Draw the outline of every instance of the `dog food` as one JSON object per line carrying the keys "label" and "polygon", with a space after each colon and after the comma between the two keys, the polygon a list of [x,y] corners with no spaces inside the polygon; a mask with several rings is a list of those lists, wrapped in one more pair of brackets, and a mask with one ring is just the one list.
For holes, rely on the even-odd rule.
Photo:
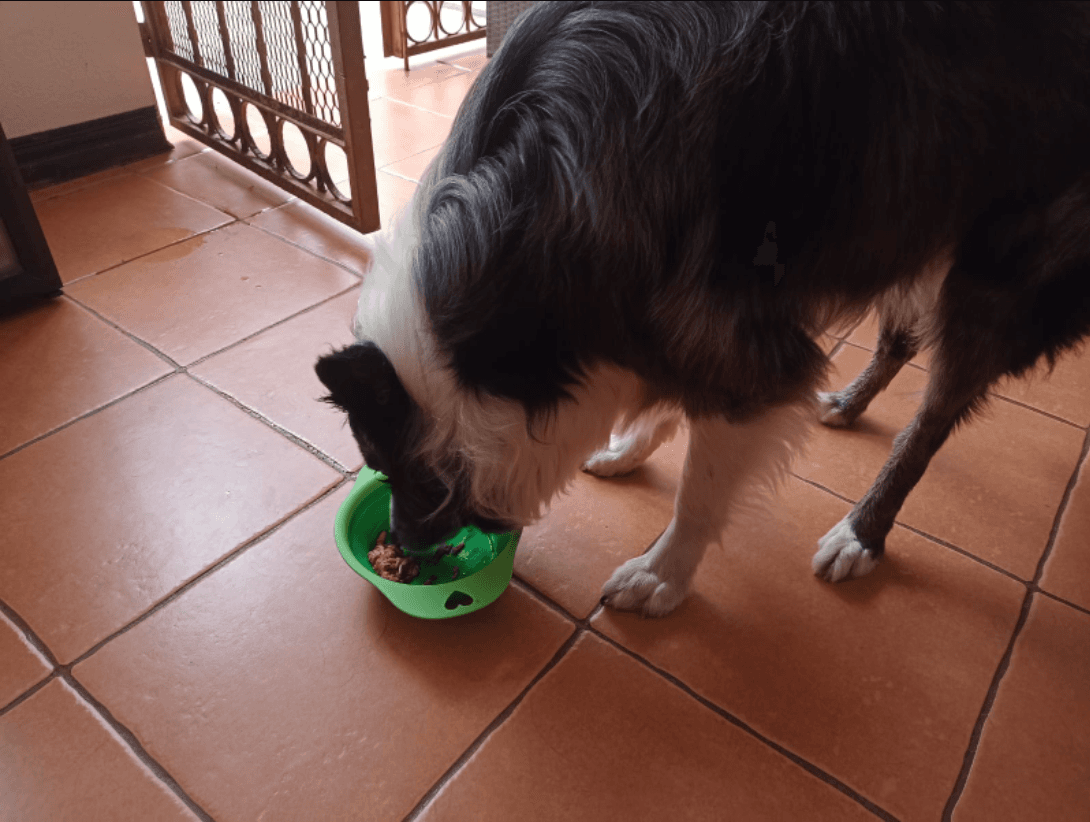
{"label": "dog food", "polygon": [[387,533],[383,531],[378,536],[375,547],[368,554],[368,559],[376,573],[386,579],[401,583],[409,583],[420,573],[420,564],[416,559],[406,556],[398,545],[386,542]]}

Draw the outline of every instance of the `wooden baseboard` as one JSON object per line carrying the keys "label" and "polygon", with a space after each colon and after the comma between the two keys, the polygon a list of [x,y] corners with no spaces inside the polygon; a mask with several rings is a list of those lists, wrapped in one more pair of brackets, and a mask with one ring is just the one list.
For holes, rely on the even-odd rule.
{"label": "wooden baseboard", "polygon": [[11,139],[10,144],[23,179],[28,186],[36,188],[66,181],[169,151],[172,146],[166,139],[155,105],[124,113]]}

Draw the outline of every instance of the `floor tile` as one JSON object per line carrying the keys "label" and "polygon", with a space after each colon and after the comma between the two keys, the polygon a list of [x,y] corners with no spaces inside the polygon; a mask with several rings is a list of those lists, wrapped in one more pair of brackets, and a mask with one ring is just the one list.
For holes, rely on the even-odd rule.
{"label": "floor tile", "polygon": [[413,86],[390,89],[387,94],[389,98],[413,105],[419,108],[452,118],[457,114],[463,100],[476,80],[480,72],[461,72],[435,82]]}
{"label": "floor tile", "polygon": [[296,200],[283,206],[260,213],[249,220],[251,224],[277,235],[294,244],[298,245],[319,256],[340,264],[360,275],[368,271],[372,262],[372,245],[369,237],[336,220],[304,202]]}
{"label": "floor tile", "polygon": [[1015,645],[1010,667],[1002,680],[980,740],[978,751],[962,796],[953,816],[955,820],[1041,819],[1056,822],[1090,819],[1090,701],[1086,698],[1090,676],[1090,616],[1039,595],[1034,598],[1030,616]]}
{"label": "floor tile", "polygon": [[[417,187],[416,183],[380,170],[376,175],[376,183],[379,205],[381,228],[386,229],[395,224],[402,213],[411,203]],[[350,190],[347,180],[339,180],[336,185],[343,186],[345,191]]]}
{"label": "floor tile", "polygon": [[36,210],[61,277],[65,283],[119,264],[229,222],[232,217],[147,178],[125,173],[86,188],[36,204]]}
{"label": "floor tile", "polygon": [[8,386],[9,390],[0,391],[0,455],[166,374],[173,370],[165,361],[62,296],[0,320],[0,385]]}
{"label": "floor tile", "polygon": [[1049,374],[1046,364],[1038,366],[1031,374],[1021,380],[1002,380],[994,389],[995,393],[1049,413],[1083,427],[1090,425],[1090,346],[1079,352],[1069,353],[1059,360],[1054,370]]}
{"label": "floor tile", "polygon": [[[1090,349],[1070,353],[1061,358],[1051,375],[1045,363],[1023,378],[1002,380],[991,390],[997,395],[1014,400],[1054,415],[1083,427],[1090,425]],[[846,338],[851,343],[873,351],[877,344],[878,332],[877,319],[871,314]],[[930,368],[931,353],[923,350],[911,362],[924,368]]]}
{"label": "floor tile", "polygon": [[248,225],[235,224],[160,251],[70,287],[68,293],[182,365],[189,364],[358,283],[358,279],[346,271]]}
{"label": "floor tile", "polygon": [[581,474],[567,492],[555,501],[547,515],[538,523],[524,530],[516,553],[515,574],[580,619],[586,617],[600,601],[602,586],[618,565],[647,548],[665,528],[672,516],[674,499],[688,440],[687,434],[682,432],[670,442],[659,448],[646,463],[630,475],[606,479]]}
{"label": "floor tile", "polygon": [[215,151],[207,151],[146,171],[143,175],[212,206],[237,218],[246,218],[265,210],[288,202],[292,195]]}
{"label": "floor tile", "polygon": [[[1031,579],[1048,540],[1058,506],[1080,455],[1084,434],[1081,430],[1011,403],[995,401],[977,418],[954,434],[933,458],[923,478],[910,495],[897,520],[961,547],[1026,579]],[[795,472],[855,501],[865,494],[889,455],[893,439],[916,413],[928,376],[919,369],[906,367],[849,431],[815,427],[806,457],[798,462]],[[847,345],[832,359],[835,367],[829,382],[835,389],[847,384],[866,366],[870,353]]]}
{"label": "floor tile", "polygon": [[351,470],[358,470],[362,463],[359,449],[348,427],[344,413],[317,399],[328,392],[315,375],[314,366],[319,356],[354,341],[351,325],[359,295],[354,290],[258,335],[193,367],[190,372],[318,448]]}
{"label": "floor tile", "polygon": [[1090,609],[1090,461],[1084,461],[1079,476],[1060,523],[1053,549],[1046,563],[1040,584],[1042,588],[1084,608]]}
{"label": "floor tile", "polygon": [[178,375],[127,398],[0,461],[0,589],[0,598],[21,616],[63,664],[69,662],[235,548],[341,480],[340,474],[188,377]]}
{"label": "floor tile", "polygon": [[451,620],[428,621],[405,616],[346,566],[333,544],[333,520],[347,487],[328,497],[74,668],[74,676],[128,728],[217,822],[240,820],[400,820],[510,701],[518,695],[570,635],[573,625],[514,587],[486,609]]}
{"label": "floor tile", "polygon": [[436,146],[397,162],[387,165],[383,170],[404,178],[419,181],[430,164],[439,153],[441,146]]}
{"label": "floor tile", "polygon": [[379,170],[377,177],[380,216],[384,229],[392,226],[400,215],[411,203],[417,188],[417,184]]}
{"label": "floor tile", "polygon": [[445,52],[439,57],[440,61],[449,65],[453,65],[468,71],[478,71],[484,68],[489,62],[484,45],[480,45],[472,48],[467,48],[464,54],[454,54]]}
{"label": "floor tile", "polygon": [[447,139],[453,119],[394,100],[383,98],[370,103],[375,164],[377,169],[441,144]]}
{"label": "floor tile", "polygon": [[53,185],[35,189],[29,192],[32,202],[36,205],[54,198],[82,190],[102,182],[131,174],[133,170],[128,166],[118,166]]}
{"label": "floor tile", "polygon": [[23,632],[0,612],[0,710],[31,687],[41,681],[51,673],[52,667],[46,659],[27,639]]}
{"label": "floor tile", "polygon": [[874,819],[868,811],[594,635],[585,633],[443,789],[419,818],[428,822],[443,820],[597,820],[670,819],[701,820]]}
{"label": "floor tile", "polygon": [[847,512],[847,504],[793,478],[765,512],[740,519],[729,531],[723,550],[710,550],[699,569],[690,598],[665,619],[652,620],[604,609],[592,624],[769,738],[830,773],[902,820],[938,819],[956,778],[969,738],[992,677],[1011,635],[1024,595],[1024,586],[963,556],[898,527],[891,535],[888,557],[870,576],[834,586],[820,581],[810,572],[810,558],[818,538]]}
{"label": "floor tile", "polygon": [[0,719],[0,783],[3,787],[4,817],[21,822],[56,822],[61,819],[94,822],[197,820],[196,816],[141,762],[105,722],[65,683],[55,680]]}
{"label": "floor tile", "polygon": [[406,73],[401,65],[395,67],[367,63],[366,67],[370,101],[396,93],[430,84],[463,73],[462,69],[457,66],[439,62],[435,58],[425,55],[411,58],[411,70]]}

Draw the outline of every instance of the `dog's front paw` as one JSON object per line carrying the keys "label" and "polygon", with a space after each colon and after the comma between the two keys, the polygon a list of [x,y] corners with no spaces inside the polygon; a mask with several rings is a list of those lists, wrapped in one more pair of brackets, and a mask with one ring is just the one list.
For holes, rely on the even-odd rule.
{"label": "dog's front paw", "polygon": [[830,582],[837,582],[849,577],[855,578],[864,576],[874,569],[878,563],[878,558],[872,551],[865,547],[857,537],[850,521],[850,517],[846,517],[819,540],[819,549],[813,557],[812,566],[815,574]]}
{"label": "dog's front paw", "polygon": [[688,592],[688,580],[672,580],[653,568],[653,562],[650,553],[627,561],[617,569],[603,587],[602,602],[614,609],[640,611],[646,617],[660,617],[669,614],[684,600]]}
{"label": "dog's front paw", "polygon": [[636,438],[632,436],[622,436],[612,435],[608,447],[596,453],[587,460],[583,467],[584,471],[600,477],[614,477],[632,472],[643,462],[645,456]]}
{"label": "dog's front paw", "polygon": [[846,398],[843,392],[819,392],[817,396],[818,402],[818,415],[820,422],[827,426],[837,428],[846,428],[853,424],[856,417],[848,415]]}

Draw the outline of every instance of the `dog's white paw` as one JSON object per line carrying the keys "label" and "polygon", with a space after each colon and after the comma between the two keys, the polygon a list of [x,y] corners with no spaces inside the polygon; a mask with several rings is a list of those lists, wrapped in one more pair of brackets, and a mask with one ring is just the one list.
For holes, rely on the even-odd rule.
{"label": "dog's white paw", "polygon": [[815,574],[831,582],[837,582],[849,577],[857,578],[866,575],[877,566],[878,561],[872,553],[866,550],[856,536],[847,516],[819,540],[819,549],[813,557],[812,566]]}
{"label": "dog's white paw", "polygon": [[618,476],[632,472],[643,462],[645,457],[643,445],[637,437],[612,435],[609,446],[590,457],[584,465],[582,470],[600,477],[611,477]]}
{"label": "dog's white paw", "polygon": [[845,417],[838,393],[828,392],[819,392],[817,396],[818,402],[818,416],[821,423],[827,426],[837,428],[844,428],[850,426],[852,422]]}
{"label": "dog's white paw", "polygon": [[615,570],[613,574],[603,587],[603,602],[610,607],[621,610],[637,610],[649,617],[662,617],[673,611],[687,596],[689,587],[688,580],[670,580],[652,568],[652,559],[650,553],[629,560]]}

